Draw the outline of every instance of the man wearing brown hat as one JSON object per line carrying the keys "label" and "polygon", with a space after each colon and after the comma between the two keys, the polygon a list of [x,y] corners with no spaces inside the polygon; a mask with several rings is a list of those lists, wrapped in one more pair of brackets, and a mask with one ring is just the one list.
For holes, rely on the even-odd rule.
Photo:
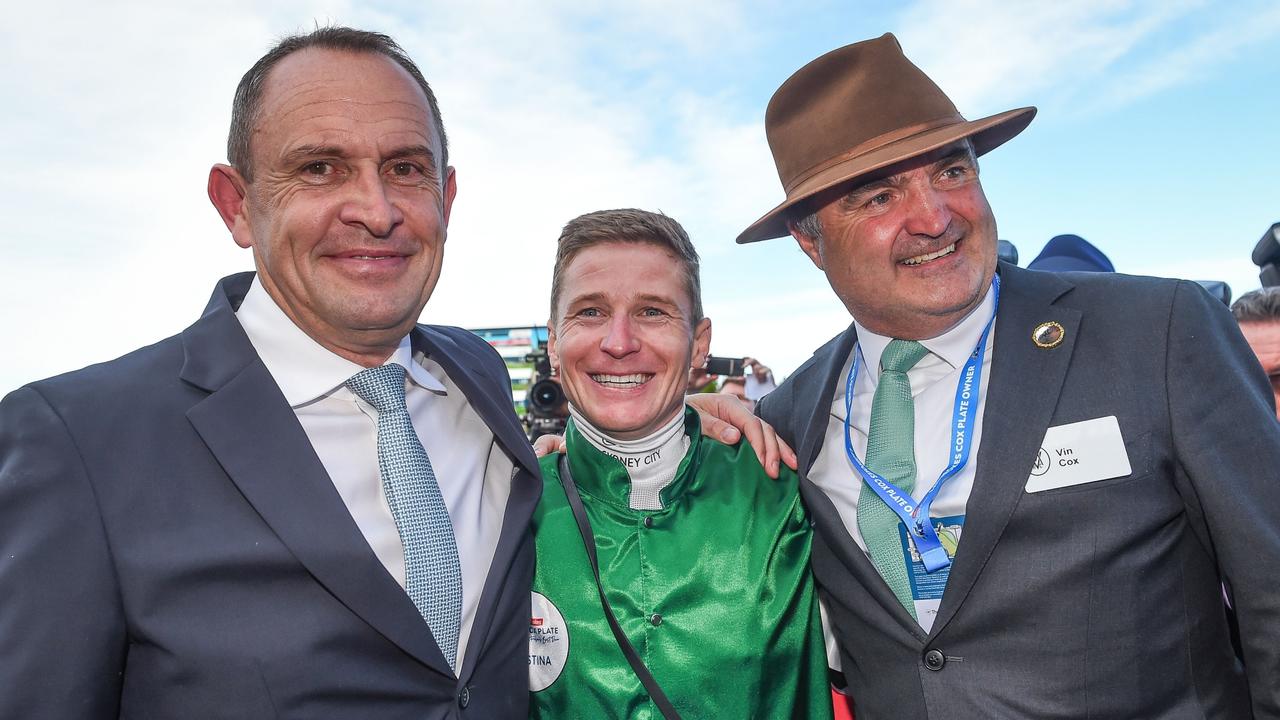
{"label": "man wearing brown hat", "polygon": [[[1027,127],[1034,107],[967,122],[935,84],[906,59],[892,34],[832,51],[801,69],[779,88],[768,106],[765,126],[787,199],[740,235],[739,243],[791,235],[828,280],[854,321],[762,402],[758,411],[798,451],[804,494],[816,524],[813,561],[859,718],[1280,718],[1280,594],[1273,591],[1280,564],[1280,425],[1273,423],[1271,392],[1225,308],[1193,283],[1092,273],[1040,274],[997,262],[996,224],[979,182],[977,158]],[[1241,656],[1231,648],[1222,589],[1240,619]]]}

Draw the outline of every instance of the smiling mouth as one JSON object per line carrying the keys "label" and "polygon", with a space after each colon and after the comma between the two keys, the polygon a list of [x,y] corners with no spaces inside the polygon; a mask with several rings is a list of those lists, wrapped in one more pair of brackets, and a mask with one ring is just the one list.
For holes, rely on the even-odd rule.
{"label": "smiling mouth", "polygon": [[609,388],[626,389],[640,387],[649,381],[655,375],[651,374],[636,373],[624,375],[593,374],[589,375],[592,380],[599,384]]}
{"label": "smiling mouth", "polygon": [[900,261],[902,264],[912,266],[918,265],[933,260],[944,257],[955,252],[957,245],[955,242],[935,252],[920,255]]}

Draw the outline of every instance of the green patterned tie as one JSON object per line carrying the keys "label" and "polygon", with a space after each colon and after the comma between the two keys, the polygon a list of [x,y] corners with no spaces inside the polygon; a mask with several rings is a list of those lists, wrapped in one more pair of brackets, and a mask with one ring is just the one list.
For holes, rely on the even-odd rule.
{"label": "green patterned tie", "polygon": [[[916,341],[891,340],[881,358],[882,372],[873,398],[864,465],[909,495],[914,486],[916,474],[914,455],[914,411],[910,383],[906,373],[928,353],[927,349]],[[857,516],[858,527],[873,563],[895,595],[912,617],[916,616],[898,530],[900,520],[893,510],[872,490],[864,484],[859,497]]]}

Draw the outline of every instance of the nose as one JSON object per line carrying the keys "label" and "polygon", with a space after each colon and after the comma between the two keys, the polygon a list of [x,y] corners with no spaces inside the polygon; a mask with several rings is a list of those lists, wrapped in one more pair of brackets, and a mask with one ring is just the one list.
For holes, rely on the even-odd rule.
{"label": "nose", "polygon": [[914,235],[940,236],[951,225],[952,215],[945,191],[937,189],[925,178],[912,184],[908,192],[907,219],[904,226],[907,231]]}
{"label": "nose", "polygon": [[623,313],[610,318],[605,336],[601,340],[600,349],[607,354],[615,358],[621,358],[640,350],[639,340],[633,330],[631,318]]}
{"label": "nose", "polygon": [[341,208],[340,219],[347,224],[363,226],[374,237],[383,238],[389,236],[396,227],[404,221],[403,213],[388,193],[380,174],[376,170],[371,172],[359,172],[350,182],[351,195]]}

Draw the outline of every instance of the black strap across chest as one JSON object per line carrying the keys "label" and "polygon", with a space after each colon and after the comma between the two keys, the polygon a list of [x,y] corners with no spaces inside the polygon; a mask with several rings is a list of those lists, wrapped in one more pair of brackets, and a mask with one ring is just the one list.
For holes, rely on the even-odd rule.
{"label": "black strap across chest", "polygon": [[615,639],[636,676],[652,700],[666,720],[681,720],[679,715],[621,628],[606,596],[600,577],[594,535],[579,493],[570,472],[566,454],[561,454],[559,461],[559,475],[570,506],[581,534],[595,580],[602,608]]}

